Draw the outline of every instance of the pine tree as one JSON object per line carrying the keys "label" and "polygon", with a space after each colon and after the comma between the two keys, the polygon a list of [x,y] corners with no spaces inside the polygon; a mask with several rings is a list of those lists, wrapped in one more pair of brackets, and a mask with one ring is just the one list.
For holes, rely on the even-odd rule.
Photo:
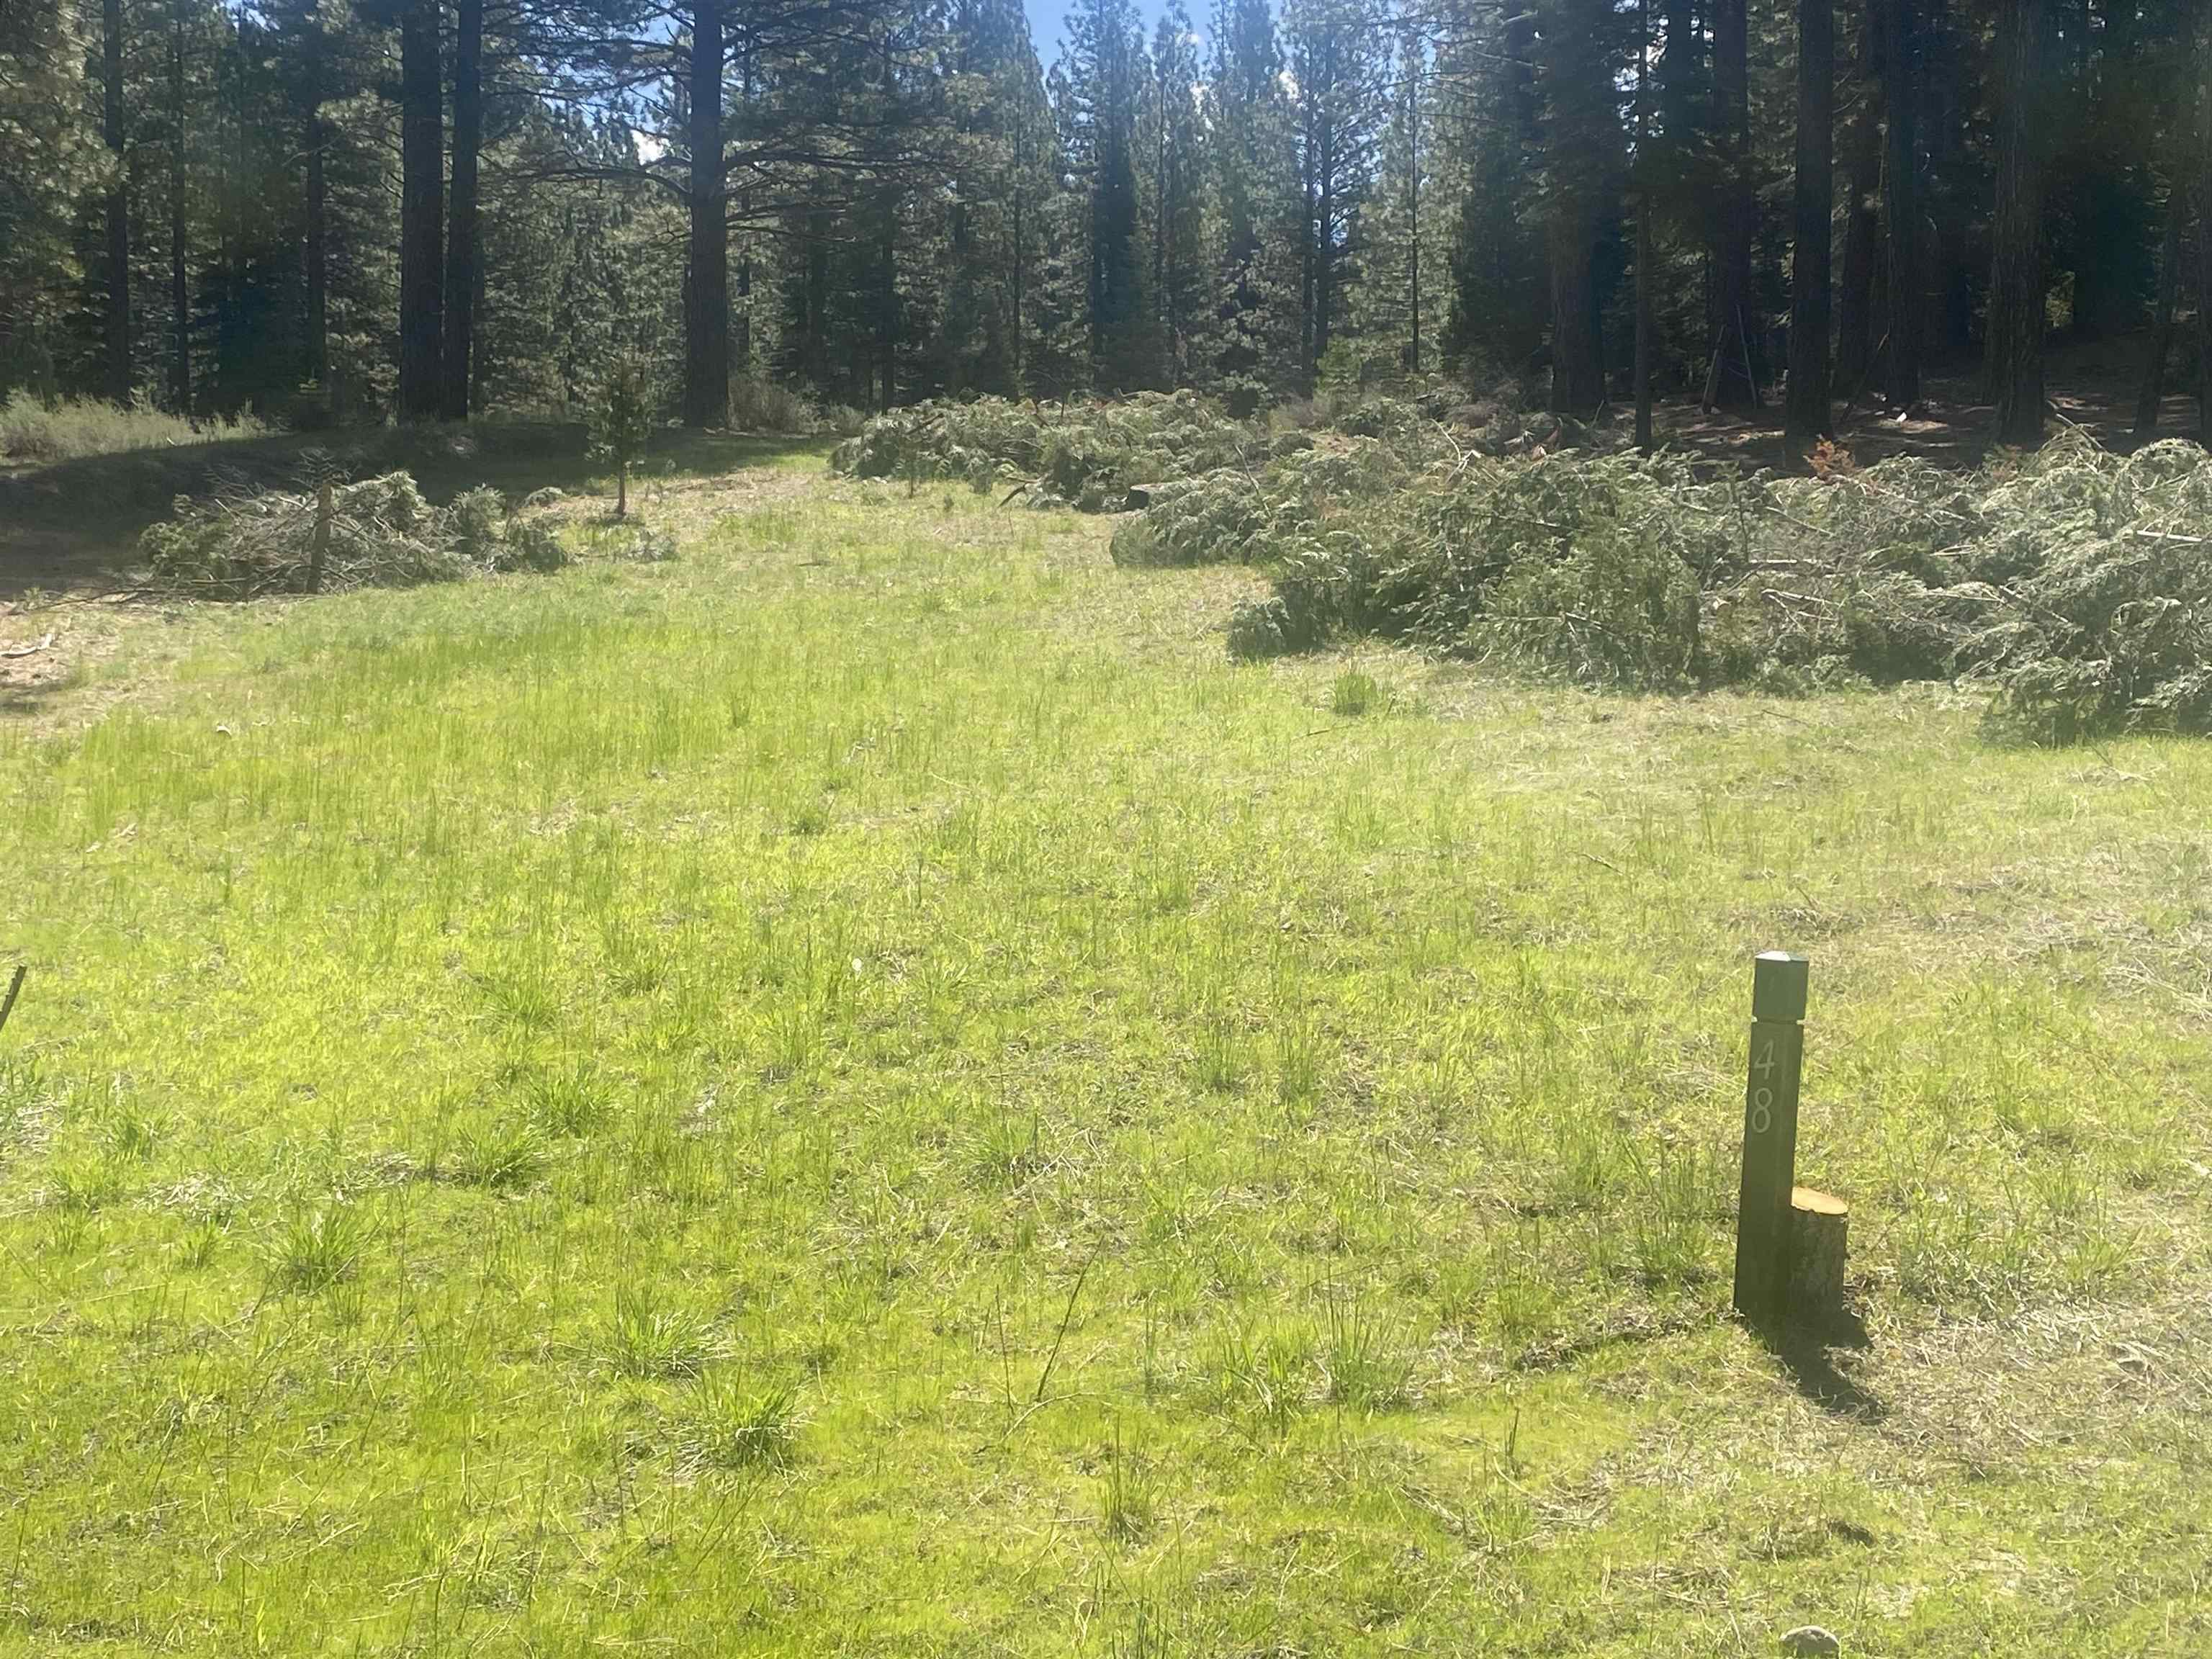
{"label": "pine tree", "polygon": [[71,292],[82,276],[70,233],[73,204],[90,188],[95,162],[94,138],[80,115],[85,106],[84,43],[68,0],[15,0],[0,9],[0,396],[18,386],[48,392],[59,389],[67,354],[65,319]]}
{"label": "pine tree", "polygon": [[1851,71],[1838,96],[1843,112],[1841,143],[1844,196],[1843,252],[1836,292],[1837,338],[1833,379],[1848,405],[1868,384],[1876,343],[1875,312],[1878,263],[1881,256],[1880,202],[1882,182],[1882,141],[1879,87],[1881,67],[1878,39],[1887,0],[1869,0],[1860,8]]}
{"label": "pine tree", "polygon": [[1704,402],[1710,407],[1744,408],[1758,403],[1762,376],[1759,319],[1752,264],[1757,215],[1750,108],[1749,20],[1746,0],[1712,0],[1711,137],[1717,164],[1714,178],[1717,204],[1713,217],[1711,258],[1715,277],[1711,320],[1712,343]]}
{"label": "pine tree", "polygon": [[107,151],[107,181],[104,206],[106,239],[104,332],[106,396],[119,404],[129,405],[134,392],[131,250],[128,135],[125,116],[125,12],[123,0],[102,0],[100,40],[101,137]]}
{"label": "pine tree", "polygon": [[1886,398],[1892,408],[1905,411],[1920,402],[1923,343],[1922,301],[1924,276],[1920,254],[1920,153],[1917,141],[1922,40],[1917,0],[1869,0],[1881,9],[1886,22],[1881,74],[1887,123],[1884,203],[1887,257],[1886,290],[1888,309],[1884,374]]}
{"label": "pine tree", "polygon": [[1607,216],[1615,211],[1625,173],[1619,94],[1618,16],[1608,0],[1544,0],[1537,13],[1536,63],[1544,164],[1540,205],[1550,280],[1553,409],[1586,416],[1604,401],[1607,392],[1597,256]]}
{"label": "pine tree", "polygon": [[1449,35],[1437,48],[1437,77],[1446,91],[1440,126],[1458,161],[1452,217],[1448,348],[1473,378],[1526,374],[1538,363],[1549,328],[1550,299],[1534,179],[1542,155],[1535,73],[1536,13],[1533,5],[1517,5],[1501,19],[1482,13],[1474,26]]}
{"label": "pine tree", "polygon": [[591,428],[594,454],[616,466],[617,495],[613,515],[618,519],[627,516],[627,489],[630,470],[647,453],[657,413],[657,396],[648,365],[636,356],[623,356],[609,368],[592,410]]}
{"label": "pine tree", "polygon": [[1389,118],[1378,153],[1376,184],[1362,216],[1362,279],[1353,296],[1353,318],[1367,360],[1389,372],[1419,377],[1435,368],[1441,349],[1447,303],[1448,220],[1437,191],[1440,111],[1426,44],[1418,28],[1400,29],[1389,102]]}
{"label": "pine tree", "polygon": [[2045,70],[2048,21],[2045,0],[2000,0],[1996,42],[1997,146],[1992,268],[1987,329],[1987,373],[1999,442],[2029,447],[2040,441],[2044,427],[2043,354],[2046,332],[2042,136],[2038,128]]}
{"label": "pine tree", "polygon": [[1328,353],[1344,307],[1344,291],[1355,281],[1353,230],[1370,186],[1389,91],[1390,30],[1371,0],[1286,0],[1283,19],[1286,64],[1291,78],[1301,190],[1300,318],[1302,378],[1310,381]]}
{"label": "pine tree", "polygon": [[1142,46],[1132,0],[1080,0],[1067,19],[1066,140],[1070,170],[1085,181],[1089,207],[1085,234],[1087,325],[1094,381],[1102,390],[1118,391],[1150,383],[1158,372],[1143,290],[1144,263],[1139,245],[1135,131]]}
{"label": "pine tree", "polygon": [[1155,27],[1138,123],[1140,219],[1148,254],[1147,291],[1152,308],[1149,324],[1164,380],[1188,385],[1206,374],[1206,268],[1200,124],[1197,100],[1201,80],[1194,32],[1182,0],[1171,0]]}
{"label": "pine tree", "polygon": [[398,16],[402,183],[401,189],[398,408],[404,418],[434,417],[442,407],[444,258],[444,131],[441,40],[441,8],[436,0],[405,0]]}
{"label": "pine tree", "polygon": [[1831,356],[1833,139],[1833,0],[1798,0],[1798,81],[1796,157],[1794,178],[1795,221],[1790,341],[1790,372],[1785,407],[1785,433],[1793,442],[1805,444],[1831,430]]}
{"label": "pine tree", "polygon": [[1221,331],[1217,366],[1232,408],[1248,411],[1269,392],[1292,389],[1303,380],[1299,308],[1304,199],[1296,173],[1293,127],[1282,81],[1284,64],[1273,17],[1265,0],[1215,0],[1206,90],[1210,185],[1215,203],[1216,286]]}

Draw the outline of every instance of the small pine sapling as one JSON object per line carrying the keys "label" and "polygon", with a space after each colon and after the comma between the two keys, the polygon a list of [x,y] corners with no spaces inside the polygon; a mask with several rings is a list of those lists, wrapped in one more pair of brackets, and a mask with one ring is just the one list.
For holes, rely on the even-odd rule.
{"label": "small pine sapling", "polygon": [[617,493],[615,517],[627,517],[627,481],[631,466],[645,455],[654,422],[657,395],[649,368],[640,359],[626,358],[617,363],[604,380],[591,420],[593,454],[613,463],[617,471]]}

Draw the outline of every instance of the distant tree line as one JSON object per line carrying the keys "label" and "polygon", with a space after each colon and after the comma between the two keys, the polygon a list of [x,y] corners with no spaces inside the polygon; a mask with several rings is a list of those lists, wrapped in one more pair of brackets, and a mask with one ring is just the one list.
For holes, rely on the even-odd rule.
{"label": "distant tree line", "polygon": [[201,413],[254,406],[295,418],[434,417],[585,400],[618,362],[650,362],[673,416],[707,427],[729,419],[732,390],[769,380],[863,408],[969,392],[1049,397],[1190,384],[1245,404],[1333,384],[1538,380],[1562,411],[1678,395],[1729,408],[1780,398],[1796,435],[1818,435],[1844,401],[1911,406],[1928,366],[1981,365],[2006,439],[2039,435],[2049,340],[2149,329],[2148,421],[2172,362],[2212,378],[2212,27],[2203,0],[1216,0],[1198,27],[1176,0],[1148,33],[1129,0],[1077,0],[1057,61],[1042,66],[1016,0],[11,0],[0,9],[0,391],[90,393]]}

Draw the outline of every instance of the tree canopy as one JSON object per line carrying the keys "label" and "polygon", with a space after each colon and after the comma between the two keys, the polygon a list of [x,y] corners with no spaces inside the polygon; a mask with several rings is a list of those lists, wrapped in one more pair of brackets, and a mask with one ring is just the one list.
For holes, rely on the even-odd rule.
{"label": "tree canopy", "polygon": [[1980,366],[2005,439],[2039,434],[2047,344],[2148,328],[2162,378],[2180,310],[2209,307],[2212,33],[2191,0],[1217,0],[1195,19],[1176,0],[1148,30],[1129,0],[1074,0],[1057,60],[1042,63],[1018,0],[18,0],[0,13],[0,390],[147,399],[190,415],[255,409],[293,419],[444,416],[585,401],[617,363],[648,362],[673,415],[701,426],[727,420],[733,389],[774,380],[816,399],[871,408],[969,392],[1047,397],[1190,385],[1247,404],[1337,380],[1523,380],[1571,412],[1656,393],[1730,405],[1787,399],[1793,433],[1817,436],[1839,399],[1916,402],[1924,365]]}

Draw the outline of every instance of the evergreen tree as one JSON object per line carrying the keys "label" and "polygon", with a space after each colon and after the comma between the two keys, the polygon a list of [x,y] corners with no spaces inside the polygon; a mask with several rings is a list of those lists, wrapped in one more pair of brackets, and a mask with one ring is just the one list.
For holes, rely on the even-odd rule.
{"label": "evergreen tree", "polygon": [[1310,382],[1328,352],[1344,307],[1344,293],[1356,280],[1354,231],[1370,186],[1389,94],[1390,29],[1372,0],[1285,0],[1284,36],[1295,122],[1301,196],[1300,301],[1301,376]]}
{"label": "evergreen tree", "polygon": [[1080,0],[1068,17],[1064,127],[1069,170],[1084,182],[1089,203],[1085,230],[1087,324],[1094,383],[1106,392],[1152,384],[1159,370],[1143,290],[1145,265],[1139,248],[1135,128],[1143,48],[1132,0]]}
{"label": "evergreen tree", "polygon": [[1553,409],[1587,416],[1606,399],[1607,391],[1598,255],[1625,179],[1619,88],[1618,15],[1608,0],[1540,0],[1535,46],[1543,170],[1540,203],[1550,283]]}
{"label": "evergreen tree", "polygon": [[1446,90],[1441,131],[1458,158],[1450,257],[1451,294],[1447,338],[1451,354],[1474,379],[1527,374],[1538,365],[1550,325],[1550,298],[1534,178],[1542,143],[1535,76],[1536,12],[1533,4],[1514,6],[1504,18],[1485,11],[1468,27],[1449,34],[1437,48],[1437,80]]}
{"label": "evergreen tree", "polygon": [[1352,315],[1366,359],[1389,373],[1419,376],[1437,366],[1446,314],[1449,219],[1440,209],[1437,181],[1440,114],[1437,79],[1430,72],[1428,45],[1417,27],[1399,30],[1386,125],[1379,149],[1375,185],[1362,216],[1362,279],[1353,296]]}
{"label": "evergreen tree", "polygon": [[1215,0],[1206,88],[1211,188],[1215,204],[1216,291],[1221,335],[1217,362],[1234,409],[1249,409],[1268,391],[1293,388],[1301,380],[1299,312],[1303,201],[1295,169],[1292,122],[1282,81],[1284,64],[1273,19],[1265,0]]}
{"label": "evergreen tree", "polygon": [[1194,33],[1182,0],[1170,0],[1154,32],[1138,127],[1143,233],[1149,260],[1147,289],[1152,308],[1150,324],[1164,380],[1188,385],[1206,375],[1208,274],[1206,266],[1203,165],[1199,105],[1200,75]]}
{"label": "evergreen tree", "polygon": [[2031,447],[2040,441],[2044,425],[2043,355],[2046,331],[2042,135],[2039,131],[2048,43],[2045,0],[2000,0],[1996,45],[1998,84],[1995,91],[1997,123],[1993,269],[1990,280],[1986,352],[1987,373],[1998,439],[2004,443]]}
{"label": "evergreen tree", "polygon": [[96,166],[91,134],[84,120],[84,46],[69,0],[13,0],[0,9],[0,393],[21,386],[48,392],[63,387],[68,357],[66,320],[71,295],[82,275],[70,234],[73,207],[90,190]]}
{"label": "evergreen tree", "polygon": [[1827,433],[1831,425],[1832,220],[1833,195],[1833,0],[1798,0],[1796,155],[1794,174],[1795,216],[1790,339],[1790,370],[1785,410],[1785,432],[1793,441],[1803,444]]}

